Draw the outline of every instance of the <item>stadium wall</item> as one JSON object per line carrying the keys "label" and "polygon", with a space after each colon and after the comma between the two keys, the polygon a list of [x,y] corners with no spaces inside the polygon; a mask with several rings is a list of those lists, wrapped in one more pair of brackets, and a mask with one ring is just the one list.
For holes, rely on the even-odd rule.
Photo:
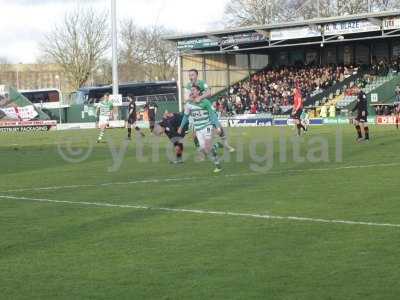
{"label": "stadium wall", "polygon": [[[96,122],[97,118],[95,114],[96,107],[92,105],[73,105],[66,108],[60,109],[62,110],[56,109],[44,110],[44,112],[48,114],[52,120],[60,121],[60,112],[61,114],[61,119],[62,123],[87,123]],[[157,105],[158,105],[157,118],[159,120],[161,119],[165,111],[174,112],[179,112],[178,102],[158,102]],[[127,115],[127,107],[123,106],[117,108],[115,112],[116,112],[118,116],[118,120],[125,120]]]}

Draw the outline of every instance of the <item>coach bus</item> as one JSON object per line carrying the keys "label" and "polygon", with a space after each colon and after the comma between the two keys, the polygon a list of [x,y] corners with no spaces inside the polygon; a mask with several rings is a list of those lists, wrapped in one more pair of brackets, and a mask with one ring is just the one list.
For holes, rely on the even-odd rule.
{"label": "coach bus", "polygon": [[[135,98],[138,102],[145,102],[149,100],[157,102],[159,101],[168,102],[173,102],[178,100],[178,92],[177,83],[174,81],[162,81],[160,82],[138,82],[122,84],[119,85],[119,94],[122,95],[123,101],[125,104],[127,101],[127,97]],[[106,93],[112,94],[112,88],[111,84],[106,86],[81,88],[76,92],[74,96],[76,104],[94,104],[100,101],[100,100]]]}
{"label": "coach bus", "polygon": [[34,105],[44,109],[52,109],[59,108],[61,103],[62,103],[62,94],[60,90],[56,89],[42,89],[38,90],[23,90],[19,91],[23,96],[27,98],[30,102],[34,104]]}

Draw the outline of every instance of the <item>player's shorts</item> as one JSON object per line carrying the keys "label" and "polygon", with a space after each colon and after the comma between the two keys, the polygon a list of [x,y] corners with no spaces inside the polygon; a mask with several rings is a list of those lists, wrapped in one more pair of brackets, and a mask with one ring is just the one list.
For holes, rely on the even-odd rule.
{"label": "player's shorts", "polygon": [[149,126],[152,133],[154,129],[156,124],[155,120],[149,120]]}
{"label": "player's shorts", "polygon": [[199,142],[199,145],[201,149],[205,149],[208,145],[208,147],[212,145],[213,131],[213,126],[211,125],[199,131],[196,131],[196,135]]}
{"label": "player's shorts", "polygon": [[303,111],[301,108],[300,111],[299,109],[293,117],[293,119],[300,120],[301,118],[301,114],[302,116]]}
{"label": "player's shorts", "polygon": [[109,124],[110,118],[106,116],[100,116],[99,119],[99,126],[101,127],[110,125]]}
{"label": "player's shorts", "polygon": [[368,114],[367,114],[364,116],[362,116],[362,112],[359,112],[355,120],[358,122],[363,123],[367,123],[368,121]]}
{"label": "player's shorts", "polygon": [[168,137],[171,142],[174,146],[176,146],[180,144],[183,144],[184,139],[185,138],[177,134],[172,134],[174,135],[168,135]]}
{"label": "player's shorts", "polygon": [[127,122],[128,122],[129,125],[133,125],[137,122],[137,118],[135,117],[129,117]]}
{"label": "player's shorts", "polygon": [[155,122],[156,118],[156,115],[153,113],[149,113],[148,116],[149,121],[151,122]]}

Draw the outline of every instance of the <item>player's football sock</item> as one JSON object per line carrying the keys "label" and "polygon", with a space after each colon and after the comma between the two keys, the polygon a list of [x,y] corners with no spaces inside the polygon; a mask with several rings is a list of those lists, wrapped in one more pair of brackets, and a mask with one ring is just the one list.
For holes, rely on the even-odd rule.
{"label": "player's football sock", "polygon": [[298,124],[297,127],[297,132],[298,136],[301,136],[301,133],[302,125]]}
{"label": "player's football sock", "polygon": [[196,148],[199,148],[200,146],[199,141],[197,137],[195,137],[194,140],[194,144]]}
{"label": "player's football sock", "polygon": [[209,156],[210,156],[211,159],[217,169],[221,169],[221,165],[217,154],[217,150],[216,152],[215,149],[212,149]]}
{"label": "player's football sock", "polygon": [[223,148],[224,148],[231,152],[234,152],[235,150],[229,143],[226,136],[222,139]]}
{"label": "player's football sock", "polygon": [[176,157],[177,161],[182,161],[183,151],[184,148],[182,143],[178,143],[175,148],[176,152]]}
{"label": "player's football sock", "polygon": [[227,149],[231,152],[233,152],[236,150],[229,144],[228,139],[222,127],[221,130],[220,137],[222,141],[223,147]]}
{"label": "player's football sock", "polygon": [[218,173],[222,171],[222,167],[220,162],[217,157],[214,157],[215,161],[214,159],[214,164],[215,170],[214,168],[214,173]]}
{"label": "player's football sock", "polygon": [[131,138],[132,129],[130,128],[128,128],[128,138]]}
{"label": "player's football sock", "polygon": [[300,124],[301,129],[303,129],[304,131],[308,131],[307,130],[304,125]]}
{"label": "player's football sock", "polygon": [[220,135],[221,139],[227,138],[226,137],[225,132],[223,128],[220,128]]}
{"label": "player's football sock", "polygon": [[213,150],[215,151],[219,151],[217,150],[221,148],[220,147],[219,143],[217,143],[213,145]]}
{"label": "player's football sock", "polygon": [[358,125],[355,127],[358,135],[358,139],[362,139],[362,136],[361,127]]}
{"label": "player's football sock", "polygon": [[104,130],[100,131],[98,138],[98,141],[102,141],[102,140],[104,136],[104,131],[102,131]]}
{"label": "player's football sock", "polygon": [[369,131],[369,127],[368,126],[364,128],[365,134],[365,140],[369,140],[370,138]]}

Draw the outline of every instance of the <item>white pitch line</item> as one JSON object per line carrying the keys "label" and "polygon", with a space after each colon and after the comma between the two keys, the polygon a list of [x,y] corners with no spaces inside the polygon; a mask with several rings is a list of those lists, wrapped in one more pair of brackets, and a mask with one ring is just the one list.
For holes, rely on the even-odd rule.
{"label": "white pitch line", "polygon": [[39,199],[23,197],[9,196],[0,196],[0,199],[10,200],[25,201],[47,203],[66,204],[73,205],[90,206],[112,208],[158,211],[177,213],[183,213],[205,215],[207,215],[237,217],[257,219],[276,220],[286,221],[303,222],[316,223],[335,224],[356,225],[363,226],[400,228],[400,224],[366,222],[342,220],[333,220],[318,218],[270,215],[259,214],[241,213],[225,211],[214,211],[195,209],[181,209],[157,207],[152,207],[140,205],[128,205],[105,203],[92,202],[66,201],[61,200]]}
{"label": "white pitch line", "polygon": [[185,181],[207,180],[214,179],[219,177],[230,178],[240,177],[261,176],[275,175],[295,173],[318,172],[327,172],[345,170],[369,168],[374,168],[393,167],[400,166],[400,163],[387,163],[383,164],[357,165],[346,166],[331,168],[321,168],[299,169],[293,169],[282,171],[271,172],[263,173],[251,172],[253,173],[247,173],[229,174],[218,176],[189,177],[171,178],[147,179],[123,182],[113,182],[94,184],[70,185],[61,186],[39,187],[33,187],[25,188],[3,191],[3,193],[14,193],[31,191],[46,191],[68,189],[86,188],[97,187],[102,187],[124,185],[146,184],[157,183],[163,183]]}

